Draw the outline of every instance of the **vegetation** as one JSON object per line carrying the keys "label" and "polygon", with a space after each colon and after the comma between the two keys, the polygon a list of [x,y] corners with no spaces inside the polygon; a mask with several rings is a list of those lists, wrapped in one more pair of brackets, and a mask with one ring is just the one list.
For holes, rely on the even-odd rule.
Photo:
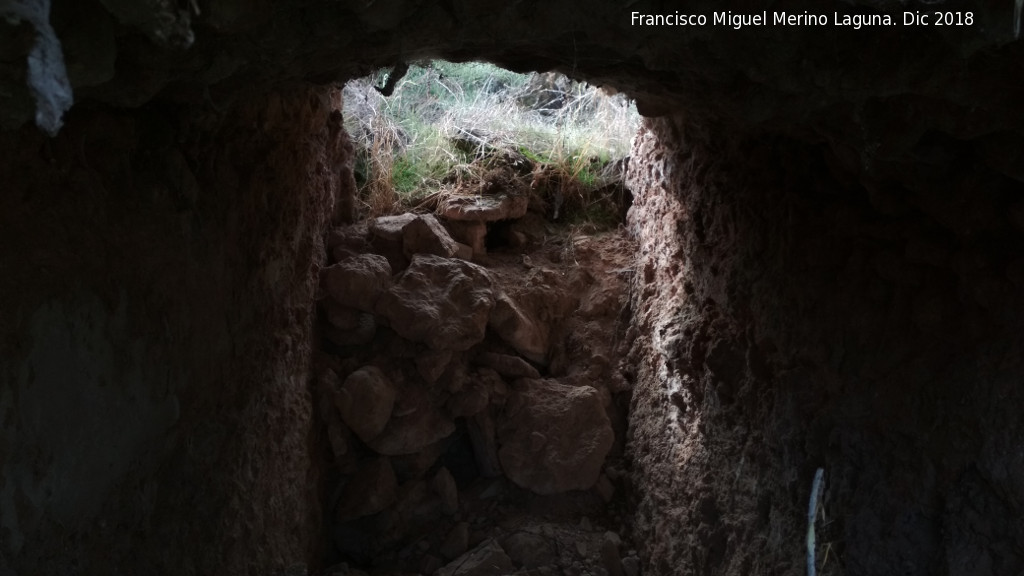
{"label": "vegetation", "polygon": [[556,73],[522,75],[483,63],[453,63],[437,61],[411,66],[387,98],[373,88],[385,84],[388,70],[349,82],[344,91],[346,126],[357,147],[356,173],[362,199],[370,216],[404,211],[445,194],[479,192],[481,183],[498,170],[505,171],[504,181],[514,180],[513,186],[534,193],[555,219],[582,219],[601,224],[613,223],[619,219],[610,215],[623,200],[622,177],[631,139],[640,125],[635,106],[622,95],[610,95],[595,87],[572,81]]}

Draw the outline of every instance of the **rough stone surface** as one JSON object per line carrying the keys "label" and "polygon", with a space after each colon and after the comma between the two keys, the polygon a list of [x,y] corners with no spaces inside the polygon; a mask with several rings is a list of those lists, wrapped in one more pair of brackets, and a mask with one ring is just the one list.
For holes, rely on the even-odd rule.
{"label": "rough stone surface", "polygon": [[375,310],[376,302],[391,285],[391,268],[386,258],[371,253],[347,258],[325,269],[323,273],[323,286],[328,295],[339,304],[364,311],[371,312]]}
{"label": "rough stone surface", "polygon": [[377,313],[387,318],[392,328],[404,338],[424,343],[434,350],[465,350],[483,339],[490,310],[495,304],[490,278],[484,269],[471,263],[428,255],[416,255],[407,270],[401,274],[392,287],[377,303]]}
{"label": "rough stone surface", "polygon": [[344,331],[350,331],[358,329],[360,325],[361,317],[363,313],[359,310],[340,304],[331,298],[324,298],[319,304],[323,316],[331,326]]}
{"label": "rough stone surface", "polygon": [[366,223],[360,223],[332,228],[328,233],[326,243],[328,251],[336,262],[348,257],[366,253],[369,246],[367,239],[368,232]]}
{"label": "rough stone surface", "polygon": [[448,410],[453,418],[458,418],[474,416],[489,406],[490,400],[490,391],[487,385],[475,378],[471,377],[468,383],[457,392],[450,396],[446,404]]}
{"label": "rough stone surface", "polygon": [[433,351],[417,355],[415,361],[418,372],[428,383],[434,383],[445,371],[452,359],[452,352],[448,350]]}
{"label": "rough stone surface", "polygon": [[454,220],[445,222],[445,226],[455,240],[470,247],[472,251],[473,255],[483,255],[487,253],[486,246],[487,224],[479,221],[465,222]]}
{"label": "rough stone surface", "polygon": [[502,546],[514,563],[521,568],[532,569],[555,564],[560,560],[556,544],[550,537],[525,531],[518,531],[511,534],[501,541]]}
{"label": "rough stone surface", "polygon": [[[652,121],[636,140],[629,173],[635,196],[630,220],[641,241],[636,271],[634,351],[627,363],[637,367],[632,407],[633,479],[640,495],[636,527],[647,544],[644,573],[654,573],[686,561],[686,550],[711,550],[690,572],[740,573],[754,562],[784,573],[801,570],[807,492],[816,467],[824,467],[831,510],[842,510],[843,522],[818,527],[818,542],[842,542],[845,573],[955,574],[968,562],[987,575],[1024,565],[1024,558],[1006,546],[1021,534],[1014,512],[990,511],[984,519],[970,512],[1020,489],[1024,466],[996,464],[987,451],[1021,441],[1024,429],[1012,414],[1024,397],[1011,383],[1021,368],[1018,337],[1002,331],[1019,325],[1024,312],[998,285],[1013,255],[980,247],[965,226],[969,220],[1005,243],[1019,234],[1003,216],[1017,200],[1008,181],[946,147],[950,141],[933,135],[914,145],[965,163],[945,173],[954,180],[966,173],[993,183],[987,194],[964,196],[959,183],[923,175],[938,168],[936,155],[922,171],[874,167],[851,177],[833,153],[784,136],[756,136],[728,143],[678,117]],[[750,547],[725,543],[773,529],[782,545],[750,541]],[[784,219],[792,236],[769,249],[763,242]],[[660,495],[684,495],[691,505],[669,510]],[[789,204],[778,203],[795,184],[825,195],[789,196]],[[654,535],[661,533],[690,533],[683,546]],[[800,166],[798,180],[778,174],[780,165]],[[921,423],[942,421],[942,440]],[[922,101],[918,114],[944,114]],[[746,422],[761,432],[752,437],[735,423]],[[805,497],[792,499],[792,486],[801,486]],[[724,165],[744,166],[741,172],[722,169]],[[902,145],[887,138],[884,148]],[[763,458],[752,470],[751,457]]]}
{"label": "rough stone surface", "polygon": [[459,522],[448,533],[439,550],[441,554],[445,559],[450,561],[456,559],[466,552],[468,548],[469,532],[469,524],[466,522]]}
{"label": "rough stone surface", "polygon": [[520,218],[526,214],[528,206],[528,197],[524,195],[513,196],[509,195],[500,195],[498,196],[450,196],[442,201],[438,208],[438,213],[445,218],[456,221],[485,222]]}
{"label": "rough stone surface", "polygon": [[602,540],[600,555],[605,568],[609,576],[625,576],[625,572],[619,550],[621,544],[621,540],[618,535],[613,532],[607,532]]}
{"label": "rough stone surface", "polygon": [[451,473],[445,467],[441,467],[435,475],[432,484],[432,488],[436,494],[440,497],[442,505],[442,511],[448,515],[455,515],[458,511],[458,493],[455,481]]}
{"label": "rough stone surface", "polygon": [[535,362],[544,363],[548,362],[548,353],[551,345],[550,336],[550,327],[541,321],[536,316],[525,310],[506,294],[502,294],[496,300],[494,310],[490,316],[489,323],[490,327],[521,354],[525,357]]}
{"label": "rough stone surface", "polygon": [[554,494],[571,490],[582,490],[592,487],[597,480],[614,435],[597,390],[588,386],[568,386],[553,380],[520,380],[515,383],[515,388],[498,422],[497,433],[500,446],[498,454],[504,472],[516,484],[540,494]]}
{"label": "rough stone surface", "polygon": [[329,310],[327,314],[328,325],[322,327],[324,335],[327,339],[339,346],[350,346],[366,344],[373,340],[377,329],[377,322],[374,315],[332,303],[328,305]]}
{"label": "rough stone surface", "polygon": [[508,556],[498,543],[493,540],[487,540],[476,548],[451,562],[438,571],[437,576],[500,576],[514,572],[515,568]]}
{"label": "rough stone surface", "polygon": [[434,406],[432,398],[422,385],[404,385],[398,395],[390,420],[382,432],[367,442],[368,446],[377,453],[388,455],[413,454],[450,435],[455,429],[453,422],[444,416],[438,408]]}
{"label": "rough stone surface", "polygon": [[444,452],[445,444],[443,440],[429,445],[411,454],[391,457],[392,466],[400,481],[422,478],[433,466]]}
{"label": "rough stone surface", "polygon": [[370,220],[368,226],[369,234],[376,238],[389,242],[402,243],[404,238],[404,231],[409,224],[418,218],[417,214],[409,213],[399,215],[378,217]]}
{"label": "rough stone surface", "polygon": [[427,214],[418,216],[403,227],[403,250],[406,257],[411,259],[417,254],[429,254],[446,258],[454,257],[459,251],[458,243],[454,241],[447,231],[433,215]]}
{"label": "rough stone surface", "polygon": [[337,401],[337,407],[345,423],[365,442],[376,438],[384,429],[391,417],[396,395],[395,388],[379,368],[369,366],[359,369],[348,376],[340,389]]}
{"label": "rough stone surface", "polygon": [[489,352],[485,352],[477,355],[475,361],[479,364],[495,370],[499,374],[511,378],[520,378],[539,379],[540,375],[536,368],[521,358],[514,356]]}
{"label": "rough stone surface", "polygon": [[394,504],[397,498],[397,481],[393,470],[387,458],[380,457],[365,462],[348,481],[343,490],[337,509],[337,518],[341,521],[347,521],[379,512]]}
{"label": "rough stone surface", "polygon": [[482,476],[486,478],[501,476],[502,470],[497,445],[495,420],[489,409],[484,409],[467,420],[467,427],[476,463]]}

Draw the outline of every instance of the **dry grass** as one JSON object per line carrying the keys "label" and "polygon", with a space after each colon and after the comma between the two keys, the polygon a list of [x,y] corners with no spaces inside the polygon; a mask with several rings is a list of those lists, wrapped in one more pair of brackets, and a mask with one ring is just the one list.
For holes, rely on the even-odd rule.
{"label": "dry grass", "polygon": [[435,201],[441,194],[485,193],[494,170],[500,168],[517,180],[513,185],[533,184],[533,192],[544,195],[547,202],[563,206],[562,213],[587,214],[614,202],[607,191],[623,177],[623,162],[640,121],[634,106],[621,95],[611,96],[592,86],[561,79],[550,90],[562,105],[537,108],[526,104],[538,91],[538,76],[518,75],[483,63],[454,64],[437,62],[424,66],[413,66],[387,99],[372,88],[383,83],[381,75],[351,81],[345,88],[346,125],[362,158],[357,168],[364,206],[369,215],[386,214]]}

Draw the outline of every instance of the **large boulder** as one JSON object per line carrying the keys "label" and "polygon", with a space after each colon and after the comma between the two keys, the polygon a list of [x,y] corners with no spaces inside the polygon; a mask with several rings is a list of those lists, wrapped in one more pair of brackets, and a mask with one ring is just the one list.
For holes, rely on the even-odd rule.
{"label": "large boulder", "polygon": [[489,314],[494,305],[494,294],[490,277],[484,269],[466,261],[449,259],[431,255],[417,254],[413,259],[409,267],[377,302],[376,313],[388,320],[393,330],[404,338],[423,343],[435,350],[465,350],[484,339]]}
{"label": "large boulder", "polygon": [[371,440],[367,442],[368,446],[377,453],[391,456],[413,454],[422,450],[453,433],[455,429],[454,423],[444,415],[434,403],[426,387],[418,383],[408,383],[399,390],[393,412],[384,429]]}
{"label": "large boulder", "polygon": [[590,386],[569,386],[554,380],[524,380],[516,381],[514,391],[507,402],[498,422],[497,433],[500,447],[498,455],[506,476],[517,484],[539,494],[553,494],[567,491],[588,489],[597,482],[604,460],[612,446],[614,435],[609,419],[604,410],[599,392]]}
{"label": "large boulder", "polygon": [[549,325],[541,320],[535,312],[522,306],[505,293],[496,299],[495,308],[489,318],[489,325],[500,337],[524,357],[538,363],[547,364],[549,350],[551,346],[551,331]]}
{"label": "large boulder", "polygon": [[372,440],[382,432],[390,419],[396,396],[395,387],[377,367],[367,366],[355,371],[347,377],[337,396],[336,404],[343,420],[365,443]]}
{"label": "large boulder", "polygon": [[406,225],[403,232],[403,250],[406,257],[411,259],[415,254],[430,254],[447,258],[455,256],[459,250],[458,243],[451,237],[449,233],[433,215],[420,215]]}
{"label": "large boulder", "polygon": [[331,298],[341,305],[369,312],[374,311],[377,300],[390,287],[392,271],[388,260],[382,256],[371,254],[365,254],[347,258],[325,269],[322,276],[324,289]]}

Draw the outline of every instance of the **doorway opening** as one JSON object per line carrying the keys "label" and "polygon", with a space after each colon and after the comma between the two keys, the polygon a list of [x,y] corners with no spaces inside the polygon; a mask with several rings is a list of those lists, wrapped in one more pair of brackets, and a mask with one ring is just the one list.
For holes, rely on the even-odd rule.
{"label": "doorway opening", "polygon": [[521,75],[482,63],[429,62],[350,81],[343,91],[346,128],[354,142],[359,203],[356,222],[330,230],[319,307],[319,401],[329,459],[327,483],[328,574],[488,574],[492,573],[637,574],[641,562],[631,537],[624,449],[631,385],[619,360],[626,356],[634,243],[622,226],[631,197],[624,183],[630,145],[641,120],[629,99],[553,73]]}

